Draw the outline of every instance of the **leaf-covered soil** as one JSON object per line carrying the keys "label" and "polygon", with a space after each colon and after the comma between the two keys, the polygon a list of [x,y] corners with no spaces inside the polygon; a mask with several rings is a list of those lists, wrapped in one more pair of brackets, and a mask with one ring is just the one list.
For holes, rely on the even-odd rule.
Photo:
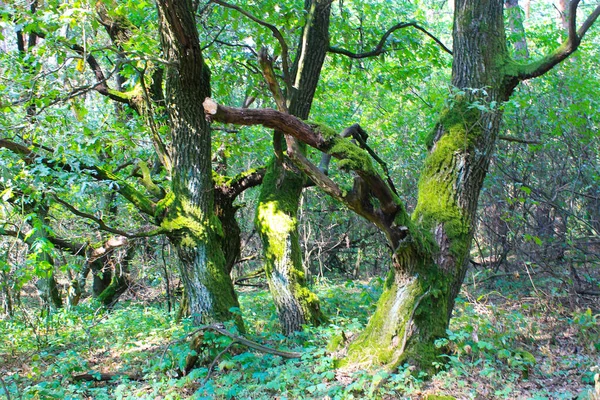
{"label": "leaf-covered soil", "polygon": [[[72,310],[63,310],[46,317],[22,310],[14,319],[0,321],[0,398],[145,399],[215,398],[220,399],[307,399],[424,398],[445,395],[461,399],[558,399],[589,398],[594,389],[594,375],[600,371],[600,309],[597,299],[569,296],[550,281],[532,282],[517,277],[500,281],[489,280],[485,285],[466,284],[457,303],[447,338],[438,343],[452,351],[439,360],[437,373],[430,377],[406,365],[391,374],[384,371],[336,371],[326,348],[331,339],[343,333],[349,337],[363,328],[380,292],[381,282],[322,281],[314,286],[330,319],[330,324],[317,328],[310,327],[290,338],[277,334],[278,324],[269,294],[262,290],[246,290],[239,295],[250,339],[277,349],[301,352],[302,358],[288,360],[254,351],[240,344],[230,345],[231,339],[209,332],[204,334],[205,347],[200,355],[201,363],[189,375],[181,377],[177,374],[189,353],[189,333],[195,329],[188,322],[176,323],[158,294],[153,302],[130,301],[121,303],[109,312],[90,300]],[[77,376],[87,373],[98,378],[103,374],[114,374],[113,379],[101,381],[77,380]]]}

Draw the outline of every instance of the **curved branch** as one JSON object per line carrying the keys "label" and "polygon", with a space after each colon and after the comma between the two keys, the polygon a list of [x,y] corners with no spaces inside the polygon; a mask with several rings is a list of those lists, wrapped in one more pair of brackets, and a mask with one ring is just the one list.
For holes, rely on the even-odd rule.
{"label": "curved branch", "polygon": [[258,24],[267,28],[271,31],[273,35],[278,41],[281,47],[282,53],[282,66],[284,79],[288,91],[292,86],[289,69],[289,48],[282,34],[277,27],[267,22],[260,19],[238,6],[230,4],[221,0],[211,0],[211,2],[221,5],[221,6],[235,10]]}
{"label": "curved branch", "polygon": [[138,113],[140,113],[139,106],[133,100],[133,96],[125,92],[121,92],[110,88],[107,83],[107,79],[104,74],[101,67],[95,58],[91,53],[86,53],[85,49],[79,45],[75,44],[70,47],[86,60],[86,61],[96,77],[97,83],[93,87],[94,90],[103,95],[108,97],[113,100],[122,103],[127,104],[133,108]]}
{"label": "curved branch", "polygon": [[55,201],[56,201],[62,205],[75,215],[94,221],[98,226],[101,230],[112,233],[129,238],[135,238],[156,236],[168,232],[161,228],[145,231],[141,231],[137,233],[129,233],[125,231],[111,227],[106,224],[102,218],[98,218],[90,214],[81,211],[77,209],[73,206],[67,202],[60,199],[56,196],[53,196]]}
{"label": "curved branch", "polygon": [[[374,168],[367,152],[329,129],[324,127],[319,128],[317,124],[309,124],[291,115],[279,112],[272,109],[240,109],[219,105],[210,98],[206,98],[203,104],[207,119],[216,121],[241,125],[259,125],[278,130],[285,134],[287,138],[294,138],[311,146],[340,160],[340,167],[349,170],[353,170],[359,177],[355,189],[349,192],[343,190],[298,151],[292,141],[288,141],[288,157],[320,187],[330,195],[348,206],[352,210],[374,223],[387,233],[391,235],[392,230],[390,226],[397,212],[402,211],[403,207],[398,198]],[[370,194],[379,200],[379,208],[375,208],[371,205],[364,202]],[[357,129],[357,125],[350,128]]]}
{"label": "curved branch", "polygon": [[266,167],[261,167],[259,168],[245,171],[229,179],[225,177],[226,181],[222,184],[215,185],[215,190],[220,192],[224,196],[231,199],[232,201],[244,191],[247,189],[260,185],[266,172]]}
{"label": "curved branch", "polygon": [[568,57],[577,50],[583,38],[589,29],[596,21],[600,15],[600,5],[597,6],[577,31],[576,28],[576,19],[577,7],[581,0],[572,0],[569,5],[568,38],[562,45],[549,55],[540,60],[523,65],[517,65],[515,76],[520,81],[521,81],[541,76],[550,70]]}
{"label": "curved branch", "polygon": [[261,66],[264,79],[265,79],[277,105],[277,108],[280,112],[289,113],[286,103],[286,100],[276,79],[275,74],[273,68],[273,60],[269,56],[266,47],[262,47],[259,53],[258,57],[259,65]]}
{"label": "curved branch", "polygon": [[330,45],[329,52],[343,55],[355,59],[359,59],[377,56],[385,52],[384,46],[385,46],[387,40],[391,34],[397,30],[409,27],[412,27],[422,32],[436,42],[442,49],[442,50],[451,55],[454,53],[447,47],[436,37],[423,27],[414,22],[398,23],[385,32],[374,50],[363,53],[354,53],[348,50],[331,46]]}

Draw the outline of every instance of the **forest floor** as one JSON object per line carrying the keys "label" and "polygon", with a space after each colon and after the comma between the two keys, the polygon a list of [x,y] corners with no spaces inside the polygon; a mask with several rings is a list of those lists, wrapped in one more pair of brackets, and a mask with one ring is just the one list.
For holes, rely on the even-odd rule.
{"label": "forest floor", "polygon": [[[427,376],[406,365],[391,374],[381,371],[358,371],[346,379],[340,380],[326,347],[331,338],[344,332],[347,336],[362,329],[380,293],[382,282],[379,278],[368,282],[324,279],[314,286],[331,323],[318,328],[309,327],[289,339],[277,333],[278,323],[268,291],[248,288],[239,294],[249,339],[277,349],[301,352],[302,358],[285,360],[278,356],[260,353],[239,345],[230,345],[230,338],[207,332],[204,336],[206,351],[200,356],[205,362],[186,376],[178,377],[177,372],[189,354],[187,339],[194,327],[186,321],[178,325],[166,310],[164,298],[159,295],[153,299],[122,301],[110,313],[89,300],[71,310],[61,310],[46,318],[22,308],[14,319],[0,321],[0,399],[123,399],[127,398],[160,399],[352,399],[445,398],[431,395],[452,396],[457,399],[593,399],[594,377],[600,370],[600,305],[597,299],[571,296],[551,280],[531,281],[529,277],[507,276],[477,284],[472,275],[465,284],[456,305],[448,336],[451,354],[440,359],[436,375]],[[103,374],[118,374],[108,381],[85,381],[86,372],[98,378]]]}

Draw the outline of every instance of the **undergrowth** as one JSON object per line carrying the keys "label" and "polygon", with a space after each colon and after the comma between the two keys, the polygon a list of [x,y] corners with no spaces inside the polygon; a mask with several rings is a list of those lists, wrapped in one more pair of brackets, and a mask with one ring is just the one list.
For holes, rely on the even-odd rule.
{"label": "undergrowth", "polygon": [[[406,365],[391,373],[380,371],[343,373],[334,369],[332,356],[325,352],[328,342],[343,332],[347,337],[363,329],[381,291],[381,279],[368,282],[322,281],[313,288],[318,294],[331,323],[319,328],[309,327],[289,338],[279,334],[276,313],[267,291],[251,290],[240,293],[241,306],[250,339],[277,349],[301,352],[302,358],[286,360],[276,356],[254,352],[239,344],[231,345],[231,339],[209,332],[204,335],[206,353],[201,355],[202,363],[187,376],[179,377],[175,371],[182,368],[189,353],[187,338],[194,328],[189,321],[177,324],[160,303],[147,305],[132,303],[120,304],[110,312],[91,301],[69,310],[61,310],[45,318],[23,312],[10,320],[0,321],[0,397],[30,399],[66,398],[121,399],[184,399],[300,399],[423,398],[426,394],[449,395],[458,398],[505,398],[556,399],[577,397],[581,392],[594,390],[594,375],[599,372],[600,334],[598,309],[562,306],[559,297],[549,297],[539,293],[527,297],[502,295],[513,282],[498,282],[494,288],[465,288],[457,301],[447,339],[438,340],[438,345],[451,349],[449,354],[440,358],[435,376],[427,376]],[[120,373],[113,380],[100,382],[76,381],[74,376],[84,373]]]}

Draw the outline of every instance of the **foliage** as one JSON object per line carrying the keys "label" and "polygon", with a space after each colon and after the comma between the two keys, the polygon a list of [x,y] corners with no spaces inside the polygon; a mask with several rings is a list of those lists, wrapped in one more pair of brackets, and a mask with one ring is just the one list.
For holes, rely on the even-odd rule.
{"label": "foliage", "polygon": [[[244,291],[239,298],[250,338],[273,347],[303,352],[302,359],[286,360],[279,357],[255,352],[239,345],[232,347],[218,359],[214,358],[231,343],[230,338],[206,333],[205,338],[208,348],[201,366],[185,377],[177,378],[173,372],[181,366],[190,351],[184,339],[195,329],[187,320],[177,325],[162,306],[124,303],[109,313],[91,302],[53,314],[48,320],[38,321],[41,330],[35,331],[36,324],[27,324],[17,320],[0,322],[0,334],[5,338],[0,349],[5,383],[12,397],[39,398],[93,397],[98,398],[223,398],[325,398],[339,399],[386,398],[414,398],[422,394],[445,393],[460,398],[504,398],[573,396],[593,381],[593,369],[597,361],[600,333],[597,328],[597,317],[587,311],[574,313],[558,306],[550,307],[542,297],[524,302],[503,298],[496,293],[510,283],[499,281],[494,289],[465,290],[459,299],[447,341],[438,344],[451,347],[450,356],[438,359],[439,372],[430,378],[416,372],[409,364],[392,373],[356,371],[343,375],[334,369],[334,357],[325,351],[326,344],[335,334],[360,332],[373,308],[373,300],[382,290],[381,280],[369,282],[339,281],[325,282],[314,287],[331,319],[331,324],[317,328],[311,327],[288,338],[277,333],[274,306],[261,307],[269,293],[259,290]],[[90,371],[142,375],[143,381],[132,381],[120,376],[107,383],[73,382],[72,376]],[[572,352],[579,346],[586,348],[584,352]],[[539,386],[528,383],[545,382]],[[339,293],[345,293],[342,302]]]}

